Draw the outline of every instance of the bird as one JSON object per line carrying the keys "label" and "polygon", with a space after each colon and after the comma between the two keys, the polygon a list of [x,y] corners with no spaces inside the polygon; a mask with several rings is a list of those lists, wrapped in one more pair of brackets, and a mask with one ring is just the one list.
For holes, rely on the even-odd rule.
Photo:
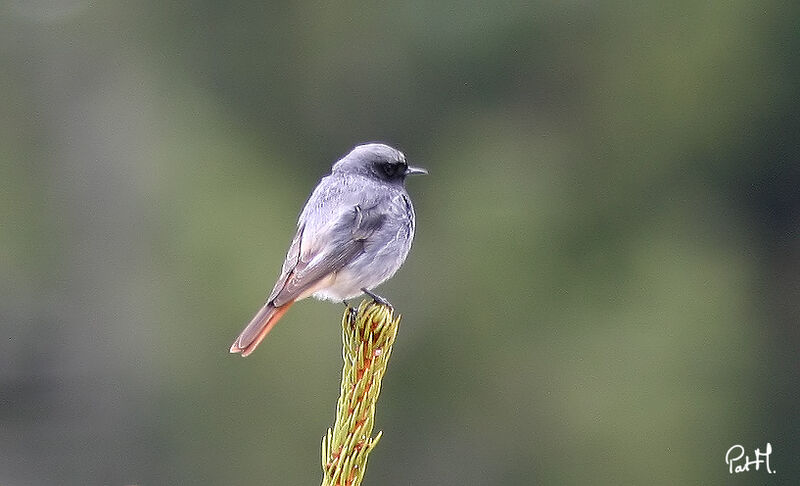
{"label": "bird", "polygon": [[426,169],[410,166],[402,152],[383,143],[366,143],[354,147],[349,153],[333,164],[330,174],[322,178],[311,194],[298,218],[296,233],[290,245],[279,276],[266,302],[232,344],[229,352],[249,356],[295,302],[310,296],[323,300],[343,302],[349,308],[347,300],[365,293],[379,303],[389,304],[384,298],[374,293],[373,289],[394,275],[404,262],[410,250],[415,232],[415,212],[405,185],[406,176],[428,173]]}

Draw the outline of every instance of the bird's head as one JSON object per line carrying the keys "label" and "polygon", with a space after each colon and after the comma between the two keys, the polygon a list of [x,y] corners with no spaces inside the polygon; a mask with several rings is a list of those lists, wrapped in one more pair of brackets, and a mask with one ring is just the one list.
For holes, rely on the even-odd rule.
{"label": "bird's head", "polygon": [[427,170],[408,165],[403,153],[387,145],[379,143],[370,143],[356,146],[350,153],[334,164],[332,169],[332,173],[359,174],[391,183],[403,184],[406,176],[417,174],[427,174]]}

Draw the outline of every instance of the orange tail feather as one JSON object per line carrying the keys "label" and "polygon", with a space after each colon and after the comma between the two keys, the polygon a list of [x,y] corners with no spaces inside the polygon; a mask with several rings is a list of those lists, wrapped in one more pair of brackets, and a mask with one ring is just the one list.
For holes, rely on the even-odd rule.
{"label": "orange tail feather", "polygon": [[244,358],[252,353],[259,344],[266,336],[272,328],[291,306],[295,301],[290,301],[280,307],[276,307],[269,303],[263,306],[234,342],[230,349],[230,353],[240,353]]}

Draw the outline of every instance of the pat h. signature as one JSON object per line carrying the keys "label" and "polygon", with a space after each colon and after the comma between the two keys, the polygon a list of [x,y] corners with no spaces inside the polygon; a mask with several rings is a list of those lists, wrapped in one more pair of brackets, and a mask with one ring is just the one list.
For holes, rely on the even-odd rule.
{"label": "pat h. signature", "polygon": [[751,471],[751,467],[758,472],[762,464],[768,474],[773,474],[777,471],[770,469],[770,456],[772,453],[772,445],[768,442],[763,453],[758,447],[754,452],[754,458],[750,460],[750,456],[745,455],[745,448],[738,444],[729,448],[725,456],[725,462],[728,466],[730,474],[736,474]]}

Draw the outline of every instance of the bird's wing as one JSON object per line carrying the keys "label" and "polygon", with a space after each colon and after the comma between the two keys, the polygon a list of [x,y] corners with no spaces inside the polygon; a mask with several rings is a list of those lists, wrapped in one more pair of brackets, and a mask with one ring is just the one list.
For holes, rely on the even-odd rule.
{"label": "bird's wing", "polygon": [[284,287],[288,278],[290,277],[299,262],[301,244],[305,229],[305,224],[300,224],[296,234],[291,243],[282,267],[281,273],[268,299],[268,303],[272,303]]}
{"label": "bird's wing", "polygon": [[325,223],[310,229],[307,222],[300,225],[291,245],[280,276],[268,300],[277,307],[294,300],[329,275],[340,270],[362,251],[368,238],[383,226],[387,215],[378,209],[377,204],[366,208],[359,204],[339,213]]}

